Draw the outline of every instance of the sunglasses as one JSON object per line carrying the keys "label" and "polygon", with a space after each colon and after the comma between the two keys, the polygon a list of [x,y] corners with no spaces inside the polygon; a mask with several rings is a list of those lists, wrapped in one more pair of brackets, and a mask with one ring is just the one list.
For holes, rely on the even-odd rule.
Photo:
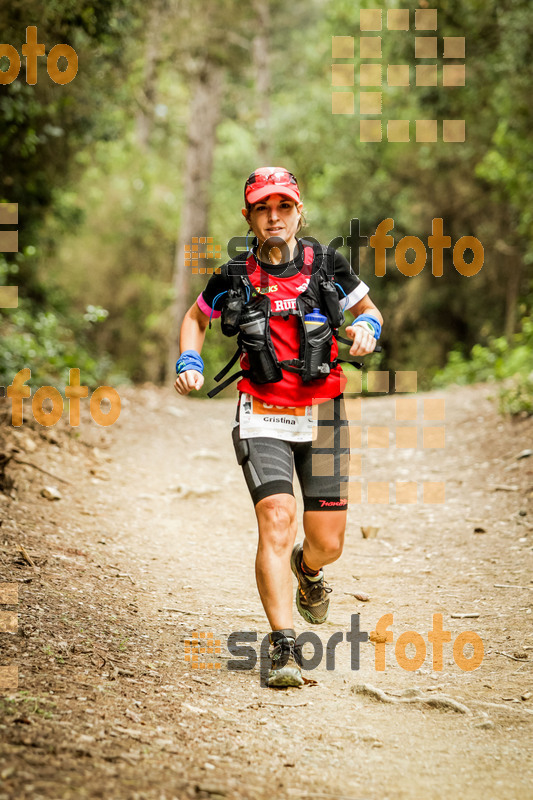
{"label": "sunglasses", "polygon": [[279,171],[277,172],[273,172],[267,175],[252,173],[247,180],[245,184],[245,189],[248,187],[253,185],[259,187],[269,184],[274,184],[287,185],[288,182],[297,186],[299,185],[295,177],[292,173],[285,171]]}

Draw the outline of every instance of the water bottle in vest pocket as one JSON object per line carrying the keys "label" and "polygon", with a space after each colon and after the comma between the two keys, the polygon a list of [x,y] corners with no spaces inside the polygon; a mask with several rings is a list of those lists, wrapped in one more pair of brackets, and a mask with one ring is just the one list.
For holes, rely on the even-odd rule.
{"label": "water bottle in vest pocket", "polygon": [[330,373],[331,353],[333,338],[333,333],[327,317],[321,313],[318,308],[314,308],[312,312],[305,315],[303,322],[303,330],[304,344],[303,351],[302,378],[304,382],[320,378],[325,378]]}

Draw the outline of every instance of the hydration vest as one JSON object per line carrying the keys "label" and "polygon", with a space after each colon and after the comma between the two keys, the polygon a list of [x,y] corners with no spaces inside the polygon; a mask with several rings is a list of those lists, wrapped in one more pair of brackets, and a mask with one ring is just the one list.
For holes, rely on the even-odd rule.
{"label": "hydration vest", "polygon": [[[225,336],[237,336],[237,350],[229,362],[214,378],[217,383],[225,376],[243,352],[247,356],[249,368],[240,370],[208,393],[208,397],[213,397],[236,379],[244,377],[257,384],[274,383],[283,379],[283,370],[299,373],[304,382],[325,378],[343,359],[331,358],[334,338],[346,344],[351,344],[350,340],[339,337],[338,330],[344,322],[344,313],[340,310],[334,275],[334,252],[319,244],[312,243],[313,257],[311,263],[304,257],[304,267],[299,273],[304,277],[309,277],[309,285],[295,299],[295,308],[273,311],[268,293],[263,294],[254,287],[248,275],[249,254],[243,254],[224,265],[221,270],[229,285],[221,312],[221,329]],[[279,361],[272,340],[269,321],[272,316],[279,316],[287,320],[291,314],[298,318],[299,343],[299,358]],[[306,326],[304,322],[305,315],[317,309],[326,317],[326,321],[319,325]],[[311,245],[304,245],[304,252],[311,249]],[[359,362],[349,362],[361,369]]]}

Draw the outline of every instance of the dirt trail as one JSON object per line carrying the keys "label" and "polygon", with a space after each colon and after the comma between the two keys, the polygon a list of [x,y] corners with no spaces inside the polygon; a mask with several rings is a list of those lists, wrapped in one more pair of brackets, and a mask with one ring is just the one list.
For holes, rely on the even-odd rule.
{"label": "dirt trail", "polygon": [[[484,386],[418,396],[418,425],[422,429],[422,398],[446,398],[446,448],[436,449],[415,449],[364,448],[362,465],[365,482],[445,482],[445,503],[351,504],[344,556],[326,571],[333,590],[330,620],[313,630],[325,645],[334,632],[344,633],[331,671],[324,660],[308,675],[318,684],[278,692],[260,687],[259,669],[229,671],[227,640],[232,631],[257,631],[256,652],[268,629],[254,581],[255,516],[233,453],[229,431],[234,401],[181,400],[173,392],[148,388],[120,392],[126,400],[119,421],[107,430],[84,418],[78,436],[62,421],[56,431],[26,421],[22,429],[0,428],[2,449],[14,456],[5,471],[17,487],[0,494],[1,536],[0,580],[19,583],[19,604],[1,607],[18,611],[18,633],[0,633],[1,665],[19,665],[18,688],[0,693],[0,800],[17,798],[167,800],[174,798],[347,798],[355,800],[533,797],[533,570],[533,457],[516,457],[533,444],[533,419],[512,423],[498,418]],[[372,632],[381,616],[392,613],[394,642],[386,647],[386,670],[375,671],[375,643],[361,643],[360,670],[350,668],[350,615],[360,614],[360,630]],[[464,672],[453,658],[452,643],[463,630],[476,632],[485,645],[480,668]],[[399,635],[411,629],[424,638],[428,656],[416,672],[401,668],[394,654]],[[363,440],[368,426],[395,427],[395,395],[363,400]],[[198,656],[221,668],[192,669],[185,649],[194,631],[220,639],[221,653]],[[434,670],[428,635],[434,614],[441,614],[453,641],[445,644],[443,670]],[[466,707],[466,711],[431,704],[431,699],[442,695]],[[384,691],[398,702],[385,702],[360,689],[365,684]],[[62,499],[50,501],[40,494],[44,486],[56,486]],[[362,539],[361,525],[378,527],[377,538]],[[61,482],[15,460],[38,466],[70,482]],[[21,544],[36,566],[29,565],[19,550]],[[353,597],[359,591],[370,595],[366,603]],[[308,629],[295,615],[297,631]]]}

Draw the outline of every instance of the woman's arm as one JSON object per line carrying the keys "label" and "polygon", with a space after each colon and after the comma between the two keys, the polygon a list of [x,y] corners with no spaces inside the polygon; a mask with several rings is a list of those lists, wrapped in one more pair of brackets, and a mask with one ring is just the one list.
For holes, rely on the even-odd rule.
{"label": "woman's arm", "polygon": [[[349,352],[352,355],[366,355],[374,351],[377,341],[372,333],[368,330],[366,325],[352,325],[346,327],[346,334],[353,342]],[[363,314],[369,314],[377,319],[380,325],[383,325],[383,318],[379,310],[371,300],[367,294],[361,300],[349,309],[355,318]]]}
{"label": "woman's arm", "polygon": [[[182,354],[188,351],[194,351],[199,354],[201,353],[209,320],[208,316],[201,311],[196,301],[186,313],[180,331],[180,353]],[[184,395],[188,394],[193,389],[198,390],[202,387],[204,380],[203,374],[194,368],[189,368],[182,372],[177,377],[174,385],[177,392]]]}

